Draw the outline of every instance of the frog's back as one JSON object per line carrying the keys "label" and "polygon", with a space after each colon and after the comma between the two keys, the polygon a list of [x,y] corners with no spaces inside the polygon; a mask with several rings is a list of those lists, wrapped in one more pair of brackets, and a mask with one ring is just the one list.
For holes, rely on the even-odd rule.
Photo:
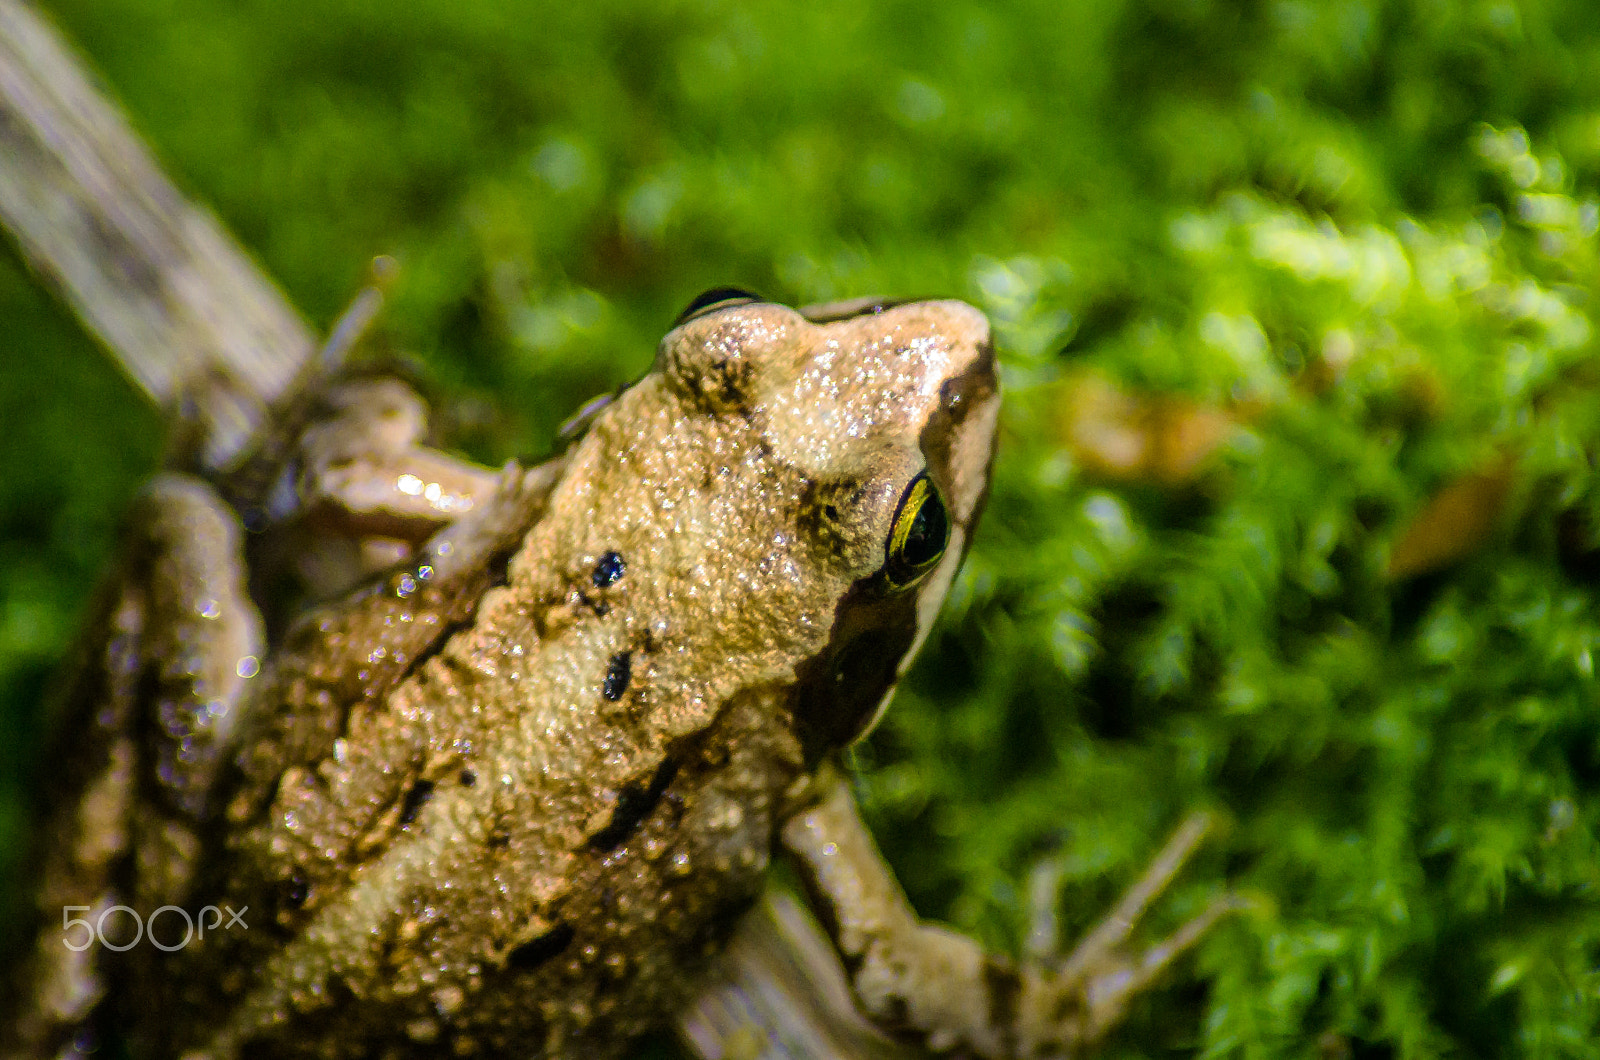
{"label": "frog's back", "polygon": [[[734,305],[691,320],[664,339],[656,369],[595,417],[503,569],[468,612],[457,608],[425,658],[404,660],[393,688],[331,713],[338,726],[239,790],[198,904],[251,906],[251,926],[174,955],[172,1003],[194,1032],[183,1044],[199,1055],[465,1055],[498,1048],[554,1056],[604,1056],[675,1009],[761,883],[788,792],[821,758],[868,726],[927,627],[982,501],[996,394],[986,324],[959,303],[927,303],[818,328],[782,306]],[[303,660],[282,659],[266,694],[278,707],[335,684]],[[440,618],[371,595],[345,607],[399,625]],[[342,621],[337,610],[316,618],[323,633]]]}

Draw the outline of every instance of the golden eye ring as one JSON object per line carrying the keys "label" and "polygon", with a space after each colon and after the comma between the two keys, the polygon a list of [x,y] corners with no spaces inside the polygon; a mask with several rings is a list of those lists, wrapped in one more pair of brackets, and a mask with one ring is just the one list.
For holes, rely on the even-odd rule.
{"label": "golden eye ring", "polygon": [[948,512],[938,490],[924,471],[911,480],[903,493],[896,510],[887,542],[884,575],[890,587],[897,590],[908,588],[920,580],[939,563],[947,548],[950,535],[950,522]]}

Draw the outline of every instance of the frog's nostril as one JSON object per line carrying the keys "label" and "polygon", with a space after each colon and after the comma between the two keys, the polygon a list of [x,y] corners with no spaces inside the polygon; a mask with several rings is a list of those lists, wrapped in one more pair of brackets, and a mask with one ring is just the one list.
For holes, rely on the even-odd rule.
{"label": "frog's nostril", "polygon": [[941,388],[938,415],[943,417],[942,429],[949,430],[959,427],[975,409],[994,396],[998,386],[994,368],[995,357],[992,343],[986,339],[975,347],[975,356],[965,371],[947,380]]}
{"label": "frog's nostril", "polygon": [[895,307],[912,303],[915,299],[890,299],[875,297],[868,297],[844,301],[803,306],[798,311],[812,324],[831,323],[867,315],[875,315]]}

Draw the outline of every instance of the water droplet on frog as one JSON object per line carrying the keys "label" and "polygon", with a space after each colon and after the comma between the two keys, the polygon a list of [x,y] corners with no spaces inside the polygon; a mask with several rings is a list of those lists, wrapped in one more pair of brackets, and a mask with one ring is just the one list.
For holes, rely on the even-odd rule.
{"label": "water droplet on frog", "polygon": [[437,990],[434,995],[434,1006],[439,1013],[444,1016],[449,1016],[460,1010],[465,1000],[465,993],[460,987],[453,985],[446,985]]}

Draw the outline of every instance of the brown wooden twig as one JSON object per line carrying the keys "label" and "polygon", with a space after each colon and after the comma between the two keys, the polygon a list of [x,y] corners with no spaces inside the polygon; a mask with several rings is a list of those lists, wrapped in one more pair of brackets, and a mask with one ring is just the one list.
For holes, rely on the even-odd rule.
{"label": "brown wooden twig", "polygon": [[187,200],[162,172],[117,106],[93,84],[61,37],[31,6],[18,0],[0,0],[0,220],[13,232],[29,265],[52,285],[129,376],[160,406],[168,407],[207,375],[226,377],[237,400],[223,407],[207,407],[202,456],[213,468],[227,465],[259,427],[262,407],[283,394],[315,347],[315,337],[287,300],[208,211]]}

